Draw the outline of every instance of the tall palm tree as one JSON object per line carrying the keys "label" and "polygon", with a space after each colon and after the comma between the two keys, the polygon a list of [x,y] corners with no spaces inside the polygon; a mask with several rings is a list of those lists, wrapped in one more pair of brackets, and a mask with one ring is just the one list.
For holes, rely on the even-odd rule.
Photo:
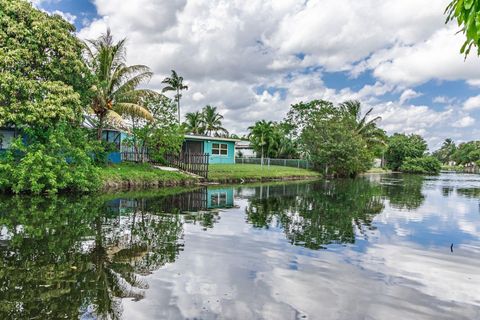
{"label": "tall palm tree", "polygon": [[354,124],[354,129],[356,133],[363,137],[368,147],[372,147],[381,144],[385,144],[386,136],[384,131],[377,127],[377,122],[381,119],[380,115],[369,120],[367,119],[373,110],[371,107],[362,117],[361,110],[361,103],[357,100],[350,100],[344,102],[339,105],[340,110],[344,116],[350,119]]}
{"label": "tall palm tree", "polygon": [[188,90],[188,86],[184,85],[183,84],[183,80],[184,80],[182,76],[178,76],[177,72],[175,70],[171,70],[172,74],[171,77],[166,77],[162,82],[162,83],[168,85],[162,89],[162,92],[172,91],[176,91],[175,100],[177,102],[178,118],[178,119],[179,124],[181,120],[180,105],[180,100],[182,96],[181,91],[184,90]]}
{"label": "tall palm tree", "polygon": [[187,132],[195,134],[204,134],[205,129],[204,125],[204,121],[202,112],[197,111],[195,112],[190,112],[185,115],[186,120],[184,124]]}
{"label": "tall palm tree", "polygon": [[223,127],[222,126],[222,121],[221,121],[224,117],[219,113],[217,112],[217,108],[209,105],[208,105],[203,108],[202,112],[203,116],[203,120],[205,128],[207,135],[211,136],[212,132],[213,133],[218,137],[219,133],[223,133],[228,134],[228,131]]}
{"label": "tall palm tree", "polygon": [[92,87],[93,97],[90,110],[96,117],[97,136],[98,140],[102,140],[102,131],[108,121],[114,126],[122,126],[123,122],[122,115],[130,115],[152,120],[152,116],[148,110],[139,104],[140,98],[147,95],[157,95],[154,91],[143,89],[136,89],[140,84],[151,79],[152,73],[149,68],[143,65],[137,65],[127,66],[125,54],[125,38],[115,43],[109,28],[107,32],[95,40],[87,40],[90,46],[86,45],[87,60],[94,83]]}
{"label": "tall palm tree", "polygon": [[262,120],[256,122],[254,126],[250,126],[248,129],[250,132],[248,136],[249,140],[252,142],[254,149],[261,151],[261,162],[263,165],[263,160],[265,153],[269,151],[273,143],[274,135],[274,126],[273,122],[269,121]]}

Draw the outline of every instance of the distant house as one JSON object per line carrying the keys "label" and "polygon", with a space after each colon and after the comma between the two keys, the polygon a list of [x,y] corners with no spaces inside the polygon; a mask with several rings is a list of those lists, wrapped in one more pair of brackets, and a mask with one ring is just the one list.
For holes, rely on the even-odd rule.
{"label": "distant house", "polygon": [[4,127],[0,127],[0,151],[4,151],[10,148],[11,145],[14,139],[18,138],[18,137],[22,135],[20,134],[19,130],[12,128]]}
{"label": "distant house", "polygon": [[209,160],[209,164],[235,164],[235,155],[236,149],[235,145],[239,140],[235,139],[209,136],[187,134],[182,147],[182,153],[204,153],[210,155]]}
{"label": "distant house", "polygon": [[253,148],[253,147],[249,141],[243,140],[241,140],[236,143],[236,148],[237,152],[236,156],[238,157],[247,158],[252,158],[256,157],[256,153]]}
{"label": "distant house", "polygon": [[129,134],[127,132],[115,129],[103,129],[102,134],[102,140],[112,143],[116,149],[108,154],[108,162],[112,163],[117,164],[122,162],[122,158],[121,153],[127,151],[125,146],[123,142],[128,138]]}

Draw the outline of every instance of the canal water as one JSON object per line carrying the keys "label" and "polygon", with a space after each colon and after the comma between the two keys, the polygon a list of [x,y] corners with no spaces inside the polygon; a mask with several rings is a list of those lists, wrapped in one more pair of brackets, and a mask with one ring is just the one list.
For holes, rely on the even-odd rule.
{"label": "canal water", "polygon": [[446,173],[433,177],[410,175],[372,175],[356,179],[299,183],[227,186],[180,190],[175,189],[70,198],[64,197],[51,198],[19,197],[0,198],[0,319],[480,319],[480,175]]}

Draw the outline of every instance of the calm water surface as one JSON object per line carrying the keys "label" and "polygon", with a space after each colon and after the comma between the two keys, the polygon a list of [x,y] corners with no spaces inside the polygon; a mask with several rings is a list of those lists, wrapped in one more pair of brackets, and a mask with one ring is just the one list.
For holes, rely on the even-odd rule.
{"label": "calm water surface", "polygon": [[480,319],[480,175],[446,173],[436,177],[396,175],[374,175],[354,180],[269,185],[202,188],[179,193],[172,190],[154,192],[53,199],[20,197],[0,199],[0,319]]}

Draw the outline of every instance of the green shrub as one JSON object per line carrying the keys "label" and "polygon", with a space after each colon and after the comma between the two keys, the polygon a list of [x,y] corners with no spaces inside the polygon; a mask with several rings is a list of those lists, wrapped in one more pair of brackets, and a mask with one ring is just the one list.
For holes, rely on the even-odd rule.
{"label": "green shrub", "polygon": [[438,174],[441,169],[441,164],[437,158],[430,156],[425,156],[423,157],[415,158],[407,157],[403,162],[402,166],[400,167],[400,171],[408,173],[431,174]]}
{"label": "green shrub", "polygon": [[39,134],[30,134],[31,139],[25,144],[21,139],[17,139],[3,157],[0,157],[0,190],[6,192],[39,194],[44,193],[56,193],[60,191],[68,191],[86,192],[96,190],[100,184],[98,169],[93,164],[87,141],[81,130],[70,129],[67,131],[59,127],[46,130],[39,139]]}

